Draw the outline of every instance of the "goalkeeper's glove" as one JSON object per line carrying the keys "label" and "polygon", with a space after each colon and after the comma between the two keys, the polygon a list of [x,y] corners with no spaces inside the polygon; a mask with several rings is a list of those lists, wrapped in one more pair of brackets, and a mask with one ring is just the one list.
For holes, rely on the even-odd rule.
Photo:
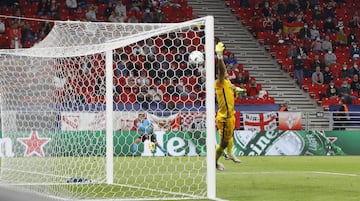
{"label": "goalkeeper's glove", "polygon": [[235,90],[236,96],[239,96],[240,93],[245,91],[247,90],[239,87],[235,87]]}
{"label": "goalkeeper's glove", "polygon": [[215,49],[217,56],[219,59],[223,59],[223,52],[225,48],[224,44],[222,42],[218,42],[216,45],[216,49]]}

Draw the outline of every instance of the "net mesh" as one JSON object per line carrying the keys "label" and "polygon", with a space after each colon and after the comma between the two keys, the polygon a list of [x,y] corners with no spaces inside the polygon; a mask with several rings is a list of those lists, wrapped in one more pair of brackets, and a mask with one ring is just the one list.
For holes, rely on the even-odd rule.
{"label": "net mesh", "polygon": [[[0,64],[2,71],[0,75],[1,89],[2,142],[7,150],[1,164],[1,182],[40,192],[59,199],[170,199],[201,198],[206,196],[205,123],[205,66],[193,66],[188,63],[188,54],[195,50],[204,51],[205,45],[204,17],[193,21],[175,24],[126,24],[71,22],[56,22],[50,34],[40,43],[29,49],[1,50]],[[139,144],[138,156],[133,157],[133,142],[140,135],[137,129],[137,118],[139,113],[144,113],[154,127],[154,131],[157,141],[164,151],[159,148],[151,149],[155,145],[148,140]],[[114,154],[113,163],[114,175],[112,184],[106,182],[106,106],[113,107],[113,148]],[[111,79],[106,72],[107,60],[106,51],[112,51],[111,63],[113,87],[112,103],[106,103],[106,79]]]}

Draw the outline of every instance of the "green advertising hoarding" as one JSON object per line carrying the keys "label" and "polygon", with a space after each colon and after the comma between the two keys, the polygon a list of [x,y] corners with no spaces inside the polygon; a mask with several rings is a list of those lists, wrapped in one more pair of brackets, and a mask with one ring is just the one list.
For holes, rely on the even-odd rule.
{"label": "green advertising hoarding", "polygon": [[[316,131],[262,131],[258,132],[240,131],[235,131],[234,136],[234,153],[239,156],[244,155],[360,155],[360,133],[357,131],[328,131],[324,132]],[[104,156],[106,152],[105,131],[68,131],[46,132],[28,131],[30,132],[11,133],[7,133],[5,137],[0,139],[0,157],[11,157],[34,156],[45,157],[78,156]],[[174,131],[158,131],[156,135],[159,144],[165,148],[170,156],[185,156],[206,155],[206,136],[205,132],[197,131],[192,132]],[[120,156],[131,155],[131,147],[134,140],[139,134],[135,131],[116,131],[114,134],[114,156]],[[140,144],[139,151],[142,156],[162,156],[162,151],[151,152],[148,148],[146,141]]]}
{"label": "green advertising hoarding", "polygon": [[[81,157],[86,156],[104,156],[106,153],[106,140],[105,131],[68,131],[46,132],[29,131],[27,132],[7,133],[5,137],[0,139],[0,144],[1,156],[13,157],[30,156],[48,157],[75,156]],[[172,132],[158,131],[160,132],[155,132],[160,145],[164,147],[171,156],[186,156],[205,155],[206,151],[206,145],[205,147],[206,138],[204,132],[184,132],[178,131]],[[120,156],[131,155],[133,140],[139,136],[137,131],[116,131],[113,136],[114,150],[114,156]],[[142,156],[162,156],[163,154],[159,149],[152,153],[147,147],[148,140],[139,145],[139,151]]]}

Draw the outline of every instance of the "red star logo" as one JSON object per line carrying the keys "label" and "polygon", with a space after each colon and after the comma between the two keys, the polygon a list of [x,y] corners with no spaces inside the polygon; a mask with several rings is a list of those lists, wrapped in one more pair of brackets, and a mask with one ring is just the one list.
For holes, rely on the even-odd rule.
{"label": "red star logo", "polygon": [[37,131],[33,131],[30,135],[29,138],[18,138],[18,141],[22,143],[22,144],[26,146],[26,149],[24,155],[27,156],[31,156],[32,154],[36,154],[37,156],[42,157],[44,156],[43,148],[50,140],[50,138],[40,138],[38,137],[38,133]]}
{"label": "red star logo", "polygon": [[328,137],[329,141],[333,143],[334,142],[339,138],[335,137]]}

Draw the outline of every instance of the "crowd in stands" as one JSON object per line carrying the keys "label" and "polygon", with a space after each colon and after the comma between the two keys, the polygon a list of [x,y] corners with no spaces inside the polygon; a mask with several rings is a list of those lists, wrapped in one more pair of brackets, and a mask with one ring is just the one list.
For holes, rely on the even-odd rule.
{"label": "crowd in stands", "polygon": [[[320,103],[327,109],[329,104],[337,104],[340,98],[347,100],[348,103],[360,103],[358,98],[360,89],[358,78],[360,74],[358,68],[360,52],[360,48],[358,45],[358,40],[360,36],[360,17],[358,13],[360,6],[355,0],[256,0],[252,1],[244,0],[225,0],[232,10],[239,18],[242,22],[269,51],[282,67],[282,68],[290,73],[298,83],[300,89],[305,89]],[[334,92],[341,89],[341,93]]]}
{"label": "crowd in stands", "polygon": [[[154,104],[157,108],[161,104],[170,109],[174,109],[177,103],[190,104],[205,100],[205,70],[203,66],[191,67],[186,63],[189,52],[196,50],[204,51],[203,40],[203,29],[199,27],[186,33],[170,33],[166,35],[152,38],[118,49],[115,56],[114,73],[114,101],[118,103],[137,103],[146,108]],[[126,22],[133,23],[142,22],[147,23],[178,22],[193,19],[192,9],[185,0],[162,0],[158,1],[146,0],[70,0],[63,1],[55,0],[19,0],[17,1],[2,1],[0,7],[1,13],[10,17],[0,18],[0,47],[5,48],[23,48],[31,47],[42,39],[50,32],[53,25],[52,20],[73,20],[99,22]],[[98,66],[104,67],[101,55],[93,55],[83,60],[98,58],[99,62],[87,62],[79,64],[69,63],[68,66],[72,66],[69,74],[56,73],[56,80],[60,93],[65,100],[71,100],[75,99],[80,103],[100,103],[105,101],[105,84],[103,80],[104,70],[98,70]],[[225,59],[229,77],[234,85],[244,89],[237,95],[236,103],[274,104],[274,99],[268,96],[261,86],[237,60],[236,56],[226,49]],[[11,16],[23,17],[28,19],[12,18]],[[39,21],[28,18],[43,19]]]}

